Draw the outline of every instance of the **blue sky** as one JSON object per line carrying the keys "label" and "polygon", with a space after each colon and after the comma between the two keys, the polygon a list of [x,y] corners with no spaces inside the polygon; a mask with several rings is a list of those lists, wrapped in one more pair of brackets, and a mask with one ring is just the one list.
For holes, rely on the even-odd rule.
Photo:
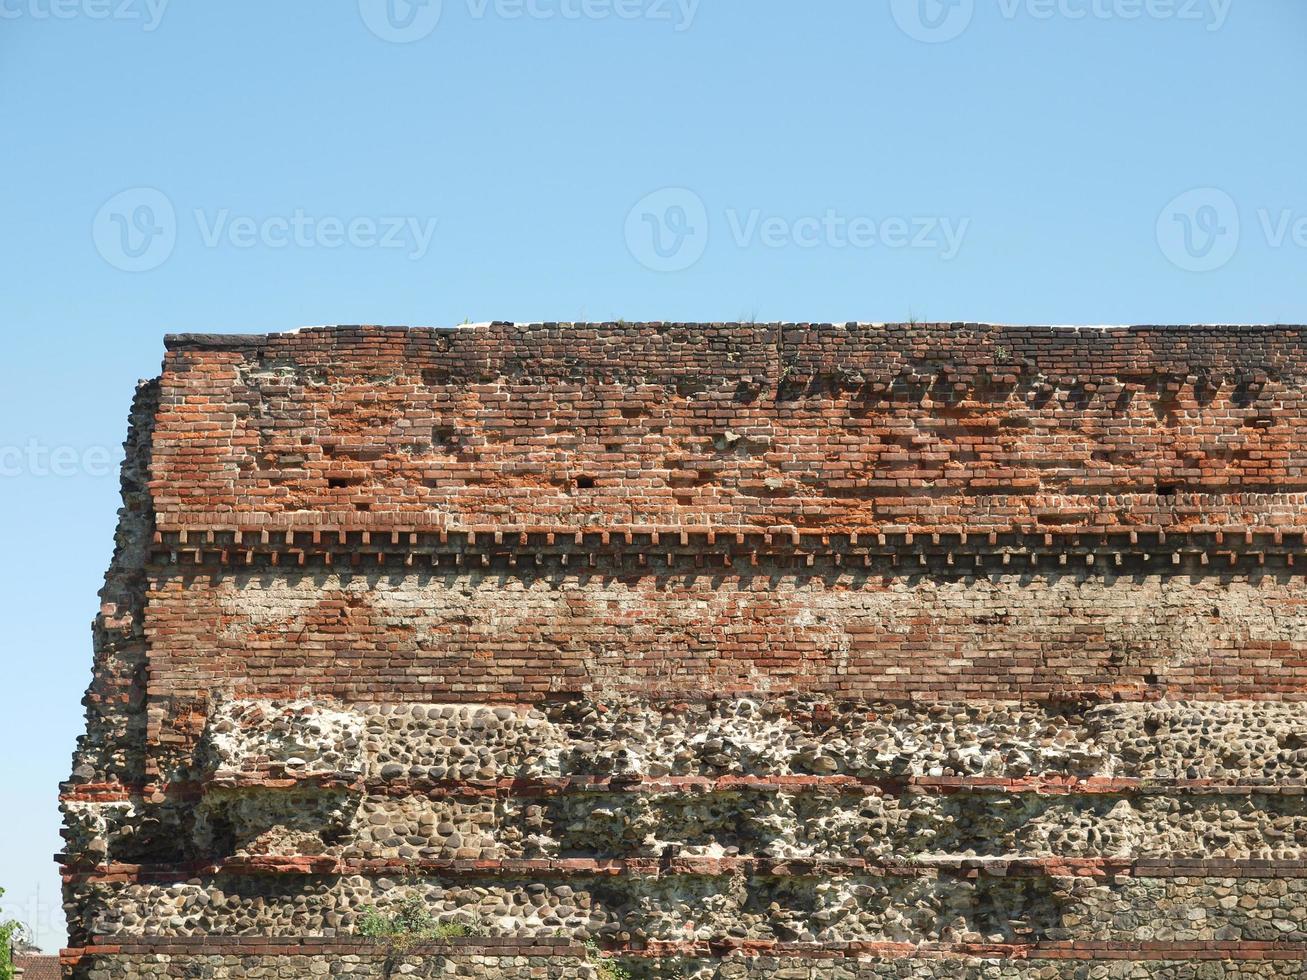
{"label": "blue sky", "polygon": [[324,323],[448,324],[491,319],[863,320],[956,319],[1041,323],[1303,322],[1307,288],[1307,134],[1297,107],[1307,86],[1307,4],[1295,0],[877,0],[818,3],[763,0],[369,0],[0,0],[0,302],[8,356],[1,360],[0,485],[3,489],[4,704],[0,709],[0,881],[8,910],[32,921],[48,949],[63,943],[58,905],[56,783],[66,776],[91,663],[90,629],[118,506],[115,468],[134,382],[158,371],[165,331],[263,332]]}

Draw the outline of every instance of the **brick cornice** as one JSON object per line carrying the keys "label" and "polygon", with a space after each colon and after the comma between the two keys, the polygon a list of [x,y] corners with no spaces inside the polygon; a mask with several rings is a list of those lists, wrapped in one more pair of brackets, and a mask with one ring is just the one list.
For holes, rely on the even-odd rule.
{"label": "brick cornice", "polygon": [[909,574],[926,570],[936,574],[1087,570],[1107,574],[1145,570],[1161,574],[1269,569],[1298,575],[1307,570],[1307,497],[1300,503],[1302,526],[1206,524],[1166,528],[1155,525],[1086,527],[1014,528],[1006,531],[883,527],[860,531],[798,528],[619,527],[578,529],[563,527],[482,526],[458,528],[424,527],[406,519],[397,524],[346,525],[335,521],[318,527],[311,516],[295,524],[202,522],[183,526],[161,523],[153,538],[152,560],[161,574],[174,567],[219,566],[362,568],[381,566],[464,568],[582,568],[600,564],[636,570],[694,566],[745,570],[762,562],[796,569],[872,570],[887,574]]}

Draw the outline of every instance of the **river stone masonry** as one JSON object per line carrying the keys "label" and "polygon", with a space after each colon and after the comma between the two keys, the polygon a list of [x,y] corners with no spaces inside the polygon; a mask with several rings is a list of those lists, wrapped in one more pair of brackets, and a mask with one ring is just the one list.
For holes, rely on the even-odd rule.
{"label": "river stone masonry", "polygon": [[[494,977],[863,980],[1197,980],[1307,977],[1307,327],[1008,328],[978,324],[489,324],[454,329],[330,327],[266,336],[169,336],[162,375],[139,386],[131,411],[115,552],[101,597],[86,726],[62,793],[68,978]],[[368,937],[364,923],[420,904],[447,936],[406,948]]]}

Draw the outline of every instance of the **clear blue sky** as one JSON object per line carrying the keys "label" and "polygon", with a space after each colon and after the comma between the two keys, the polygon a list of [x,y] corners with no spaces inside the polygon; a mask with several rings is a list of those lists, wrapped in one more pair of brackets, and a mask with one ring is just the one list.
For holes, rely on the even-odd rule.
{"label": "clear blue sky", "polygon": [[1307,319],[1307,140],[1299,106],[1307,85],[1307,4],[1297,0],[882,0],[833,3],[763,0],[445,0],[411,8],[404,0],[0,0],[0,305],[6,337],[2,392],[4,676],[0,726],[0,876],[9,909],[33,920],[47,949],[59,947],[56,783],[66,776],[91,663],[90,622],[111,548],[118,482],[98,451],[118,455],[134,381],[157,372],[167,331],[257,332],[328,323],[448,324],[489,319],[867,320],[962,319],[1033,323],[1302,322]]}

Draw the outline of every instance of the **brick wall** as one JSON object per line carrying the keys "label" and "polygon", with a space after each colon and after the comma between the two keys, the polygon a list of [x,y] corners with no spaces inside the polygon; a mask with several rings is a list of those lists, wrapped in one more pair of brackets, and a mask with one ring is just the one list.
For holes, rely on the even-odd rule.
{"label": "brick wall", "polygon": [[469,526],[574,528],[642,525],[846,528],[913,527],[1064,529],[1069,526],[1301,525],[1307,431],[1299,383],[1305,368],[1300,330],[1195,328],[1067,331],[969,326],[627,325],[606,328],[496,325],[467,331],[339,329],[221,342],[180,336],[170,339],[154,441],[153,497],[160,527]]}
{"label": "brick wall", "polygon": [[[263,337],[169,337],[162,377],[142,387],[133,410],[118,547],[103,596],[87,725],[65,793],[69,970],[167,971],[196,956],[196,968],[234,976],[219,946],[234,934],[359,943],[360,916],[418,895],[435,916],[501,940],[593,939],[645,975],[743,976],[742,969],[933,978],[990,943],[997,976],[1091,976],[1099,961],[1124,960],[1133,976],[1298,975],[1307,952],[1299,881],[1307,871],[1307,598],[1307,417],[1301,407],[1305,328],[1012,328],[981,325],[499,324],[453,330],[327,328]],[[593,963],[521,949],[512,968],[581,977]],[[437,957],[473,977],[510,962],[494,953]],[[386,968],[378,951],[359,970]]]}

